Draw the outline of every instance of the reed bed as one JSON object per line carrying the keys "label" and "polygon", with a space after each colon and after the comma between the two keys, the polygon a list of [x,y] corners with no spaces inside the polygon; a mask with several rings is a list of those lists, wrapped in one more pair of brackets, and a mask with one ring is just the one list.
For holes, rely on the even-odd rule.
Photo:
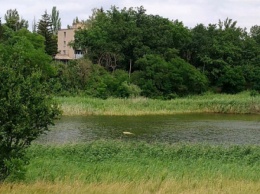
{"label": "reed bed", "polygon": [[237,146],[227,147],[219,146],[197,145],[178,144],[174,145],[162,144],[150,144],[142,142],[105,141],[101,141],[90,142],[82,144],[66,145],[34,145],[27,150],[27,155],[30,159],[26,176],[22,182],[12,183],[3,183],[0,187],[0,193],[110,193],[242,193],[259,193],[260,187],[260,146]]}
{"label": "reed bed", "polygon": [[256,96],[254,97],[250,96],[249,92],[244,92],[239,94],[234,95],[222,94],[206,94],[198,96],[189,96],[184,98],[180,98],[169,100],[162,100],[143,98],[143,97],[124,99],[120,99],[110,98],[105,100],[101,99],[85,97],[56,97],[57,101],[61,104],[61,108],[63,112],[63,115],[138,115],[161,114],[191,113],[200,113],[204,112],[215,113],[222,113],[245,114],[260,114],[260,96]]}

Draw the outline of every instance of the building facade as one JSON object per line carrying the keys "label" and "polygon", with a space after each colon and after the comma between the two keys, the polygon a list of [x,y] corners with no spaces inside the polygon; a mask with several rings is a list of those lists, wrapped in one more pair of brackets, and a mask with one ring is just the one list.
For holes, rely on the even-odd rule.
{"label": "building facade", "polygon": [[55,57],[56,60],[63,60],[67,61],[68,60],[77,59],[83,57],[83,54],[81,50],[79,49],[75,49],[68,44],[73,41],[74,41],[75,30],[79,29],[81,27],[77,25],[73,25],[70,29],[62,29],[58,31],[58,53]]}

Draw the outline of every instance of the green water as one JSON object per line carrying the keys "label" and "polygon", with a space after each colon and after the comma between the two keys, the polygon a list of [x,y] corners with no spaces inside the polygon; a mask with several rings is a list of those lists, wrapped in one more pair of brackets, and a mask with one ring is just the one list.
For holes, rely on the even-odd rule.
{"label": "green water", "polygon": [[[260,145],[260,115],[243,115],[209,114],[179,114],[181,115],[147,116],[88,116],[62,117],[51,130],[46,134],[41,136],[36,142],[46,144],[53,144],[76,143],[102,139],[119,139],[127,141],[132,140],[137,141],[175,143],[183,142],[184,143],[201,143],[221,145]],[[124,135],[123,132],[130,132],[135,135]]]}

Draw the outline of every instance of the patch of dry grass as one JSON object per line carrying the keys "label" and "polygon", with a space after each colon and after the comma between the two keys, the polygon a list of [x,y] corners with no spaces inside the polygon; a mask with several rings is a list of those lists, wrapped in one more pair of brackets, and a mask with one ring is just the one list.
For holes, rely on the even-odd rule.
{"label": "patch of dry grass", "polygon": [[204,194],[208,193],[217,194],[221,193],[232,194],[258,194],[260,191],[260,182],[254,182],[225,180],[216,180],[206,181],[208,180],[194,181],[185,179],[183,180],[168,180],[160,182],[154,182],[154,181],[135,183],[137,182],[128,182],[122,183],[118,182],[112,183],[85,183],[79,182],[69,183],[61,182],[53,183],[43,182],[39,182],[28,184],[21,184],[17,183],[13,184],[6,184],[0,185],[0,193],[7,194],[47,194],[60,194],[58,193],[67,194],[78,194],[82,193],[95,194],[138,194],[151,194],[149,193],[164,194],[168,193],[172,194],[176,193],[189,194]]}

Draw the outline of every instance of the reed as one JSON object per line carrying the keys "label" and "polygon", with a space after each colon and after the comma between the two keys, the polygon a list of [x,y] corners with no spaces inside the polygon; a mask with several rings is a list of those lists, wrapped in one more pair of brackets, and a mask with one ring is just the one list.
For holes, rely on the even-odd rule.
{"label": "reed", "polygon": [[66,145],[34,145],[27,150],[27,156],[31,159],[25,181],[18,183],[5,183],[0,186],[0,193],[258,193],[260,188],[260,146],[238,146],[226,147],[218,146],[198,145],[176,144],[172,145],[164,144],[150,144],[142,142],[104,141],[96,141],[82,144]]}
{"label": "reed", "polygon": [[30,161],[26,181],[70,181],[79,180],[87,182],[99,182],[138,181],[145,180],[147,181],[160,179],[164,177],[182,180],[185,176],[196,180],[205,179],[215,179],[220,175],[229,179],[244,180],[260,180],[260,174],[258,173],[260,169],[260,147],[247,146],[235,146],[226,148],[219,146],[187,145],[170,145],[141,143],[135,142],[107,141],[98,141],[89,143],[61,146],[44,146],[36,145],[29,149],[28,154]]}
{"label": "reed", "polygon": [[84,97],[56,97],[57,101],[61,104],[61,108],[63,112],[63,115],[138,115],[161,114],[191,113],[199,113],[203,112],[216,113],[223,113],[246,114],[260,114],[260,96],[256,96],[254,97],[250,96],[249,92],[244,92],[239,94],[234,95],[222,94],[206,94],[198,96],[190,96],[183,98],[179,98],[171,100],[161,100],[144,98],[142,97],[125,99],[111,98],[105,100],[101,99]]}

